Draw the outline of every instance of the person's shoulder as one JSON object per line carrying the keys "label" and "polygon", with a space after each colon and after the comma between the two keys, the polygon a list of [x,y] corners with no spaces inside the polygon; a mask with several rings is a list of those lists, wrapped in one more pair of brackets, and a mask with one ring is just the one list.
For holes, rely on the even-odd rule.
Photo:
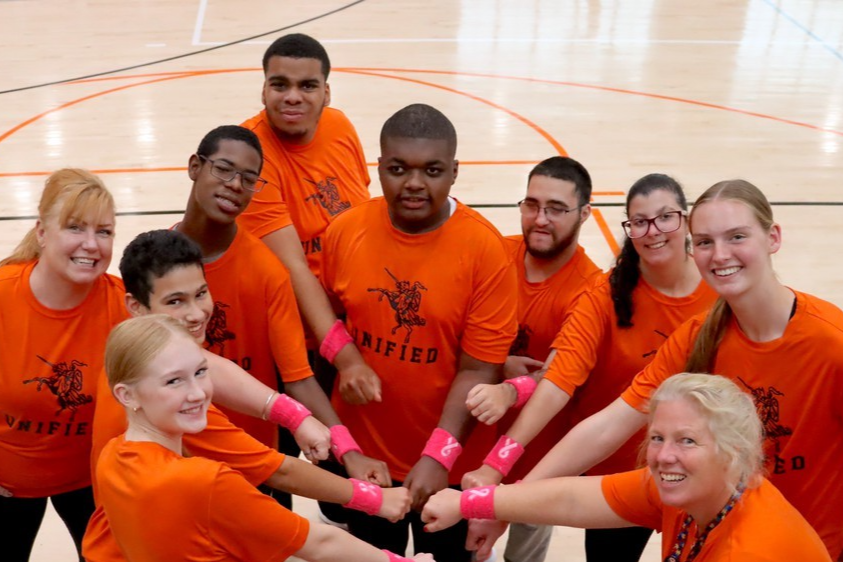
{"label": "person's shoulder", "polygon": [[25,262],[13,263],[0,266],[0,282],[5,282],[17,280],[23,275],[26,268],[32,264],[32,262],[29,261]]}
{"label": "person's shoulder", "polygon": [[582,278],[590,284],[594,284],[595,280],[604,276],[603,270],[596,265],[582,246],[578,246],[574,256],[576,271]]}
{"label": "person's shoulder", "polygon": [[121,298],[125,295],[126,290],[122,279],[112,274],[107,273],[101,276],[100,281],[110,292],[114,292],[118,293]]}
{"label": "person's shoulder", "polygon": [[362,225],[371,225],[376,224],[375,219],[382,211],[386,200],[381,196],[371,198],[356,205],[344,211],[336,217],[328,227],[329,233],[341,231],[350,228],[356,230]]}
{"label": "person's shoulder", "polygon": [[464,227],[485,235],[497,241],[501,247],[505,247],[505,239],[494,225],[479,212],[458,200],[457,200],[457,207],[452,218],[453,218]]}
{"label": "person's shoulder", "polygon": [[266,120],[266,116],[265,111],[262,111],[250,118],[244,121],[239,125],[242,127],[248,129],[258,134],[260,130],[267,126]]}
{"label": "person's shoulder", "polygon": [[843,311],[835,305],[816,296],[805,293],[794,291],[797,301],[797,315],[799,312],[799,306],[803,307],[806,318],[811,324],[816,326],[821,329],[826,328],[833,333],[843,336]]}

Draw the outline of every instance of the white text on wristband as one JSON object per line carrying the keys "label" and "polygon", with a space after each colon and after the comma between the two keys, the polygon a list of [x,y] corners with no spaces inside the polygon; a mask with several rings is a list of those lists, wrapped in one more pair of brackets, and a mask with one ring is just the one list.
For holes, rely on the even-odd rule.
{"label": "white text on wristband", "polygon": [[383,493],[381,488],[375,484],[352,478],[350,478],[353,488],[351,499],[343,507],[361,511],[369,515],[377,515],[382,506],[383,500]]}
{"label": "white text on wristband", "polygon": [[432,433],[425,446],[422,455],[431,457],[442,465],[449,471],[451,470],[458,457],[462,451],[462,447],[455,437],[445,430],[437,427]]}
{"label": "white text on wristband", "polygon": [[279,394],[272,406],[268,417],[269,421],[277,424],[289,430],[291,433],[295,433],[301,424],[311,413],[304,405],[284,394]]}

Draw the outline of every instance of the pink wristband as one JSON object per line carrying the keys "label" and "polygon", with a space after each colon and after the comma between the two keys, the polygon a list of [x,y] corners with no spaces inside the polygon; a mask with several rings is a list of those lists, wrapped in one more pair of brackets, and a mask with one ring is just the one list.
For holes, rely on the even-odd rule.
{"label": "pink wristband", "polygon": [[306,417],[310,416],[311,412],[302,404],[285,394],[279,394],[277,398],[273,404],[269,413],[268,420],[281,426],[293,433],[297,430]]}
{"label": "pink wristband", "polygon": [[353,342],[352,338],[345,327],[344,323],[340,320],[337,320],[328,331],[319,348],[320,354],[331,363],[333,363],[338,353],[348,344]]}
{"label": "pink wristband", "polygon": [[349,479],[353,486],[352,497],[343,507],[361,511],[369,515],[377,515],[381,508],[383,503],[383,496],[382,489],[375,484],[352,478]]}
{"label": "pink wristband", "polygon": [[537,388],[537,383],[531,376],[522,376],[506,380],[503,382],[514,386],[516,390],[517,396],[515,407],[520,407],[527,402]]}
{"label": "pink wristband", "polygon": [[426,444],[422,454],[432,458],[441,464],[449,471],[451,470],[458,457],[462,451],[462,447],[455,437],[443,429],[437,427],[432,433]]}
{"label": "pink wristband", "polygon": [[331,440],[332,444],[331,449],[336,459],[342,464],[342,456],[351,451],[363,452],[351,435],[347,427],[343,425],[335,425],[330,428]]}
{"label": "pink wristband", "polygon": [[388,562],[409,562],[410,559],[396,554],[390,551],[384,549],[382,552],[386,553],[388,557]]}
{"label": "pink wristband", "polygon": [[472,488],[462,492],[460,500],[460,513],[464,519],[495,519],[494,506],[494,498],[495,486],[486,486],[484,487]]}
{"label": "pink wristband", "polygon": [[507,476],[514,465],[523,454],[525,449],[521,444],[503,434],[497,442],[490,453],[484,459],[483,464],[487,465],[501,473],[503,476]]}

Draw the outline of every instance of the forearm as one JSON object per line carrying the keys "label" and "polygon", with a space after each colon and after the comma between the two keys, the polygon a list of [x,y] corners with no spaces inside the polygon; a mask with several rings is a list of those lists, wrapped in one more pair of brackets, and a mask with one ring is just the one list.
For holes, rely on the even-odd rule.
{"label": "forearm", "polygon": [[300,558],[309,562],[344,562],[350,560],[358,562],[387,562],[388,558],[387,554],[368,544],[354,537],[341,529],[327,525],[314,524],[310,526],[307,539],[301,549],[296,553],[296,557]]}
{"label": "forearm", "polygon": [[522,409],[516,420],[505,434],[524,446],[531,442],[552,419],[557,414],[567,405],[571,397],[551,382],[546,380],[541,380],[532,396]]}
{"label": "forearm", "polygon": [[476,421],[465,405],[468,392],[478,384],[494,384],[500,379],[501,370],[499,365],[486,364],[484,368],[468,368],[462,367],[453,381],[441,414],[438,426],[454,436],[458,441],[463,442],[465,437],[469,434]]}
{"label": "forearm", "polygon": [[276,489],[297,495],[331,503],[344,504],[348,503],[352,496],[353,486],[350,481],[297,458],[287,456],[279,468],[266,480],[266,484]]}
{"label": "forearm", "polygon": [[266,413],[271,405],[268,399],[275,394],[274,390],[256,379],[233,362],[206,350],[204,354],[208,362],[208,371],[211,375],[214,387],[213,401],[217,403],[240,413],[260,418]]}
{"label": "forearm", "polygon": [[564,438],[537,464],[524,480],[531,481],[561,476],[578,476],[611,455],[646,423],[646,415],[636,410],[619,398],[605,408],[584,420],[566,434]]}
{"label": "forearm", "polygon": [[328,398],[317,382],[315,376],[311,376],[294,382],[285,383],[285,389],[287,394],[301,403],[310,410],[315,418],[329,428],[335,425],[342,424],[339,417],[334,410]]}

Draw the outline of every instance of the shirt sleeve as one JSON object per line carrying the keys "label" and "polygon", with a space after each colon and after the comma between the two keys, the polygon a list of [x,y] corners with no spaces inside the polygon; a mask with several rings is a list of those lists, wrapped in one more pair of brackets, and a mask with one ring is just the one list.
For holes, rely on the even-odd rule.
{"label": "shirt sleeve", "polygon": [[237,222],[259,239],[271,233],[293,224],[288,206],[283,198],[281,187],[283,180],[281,170],[276,161],[265,147],[265,161],[260,176],[268,182],[260,192],[255,193],[246,210],[238,217]]}
{"label": "shirt sleeve", "polygon": [[621,398],[631,406],[646,414],[650,397],[663,381],[676,374],[684,372],[687,361],[698,332],[698,319],[692,318],[679,327],[658,350],[654,360],[634,377],[629,387],[621,394]]}
{"label": "shirt sleeve", "polygon": [[578,297],[571,312],[567,316],[552,346],[556,350],[556,354],[545,376],[549,380],[570,396],[574,396],[575,390],[586,382],[597,361],[598,350],[608,328],[607,323],[611,321],[606,312],[606,299],[601,298],[602,294],[597,289],[582,294]]}
{"label": "shirt sleeve", "polygon": [[283,507],[273,499],[261,493],[247,482],[241,475],[222,465],[210,491],[210,520],[209,538],[236,560],[271,561],[284,561],[302,548],[308,536],[309,524],[307,520]]}
{"label": "shirt sleeve", "polygon": [[190,455],[204,457],[225,463],[240,472],[251,485],[256,486],[266,481],[281,465],[285,459],[284,455],[267,447],[230,422],[220,410],[212,406],[208,411],[208,424],[205,430],[197,434],[185,434],[183,438],[184,448]]}
{"label": "shirt sleeve", "polygon": [[601,483],[602,490],[605,498],[610,507],[618,516],[631,523],[661,532],[662,528],[662,505],[648,469],[644,469],[604,476]]}

